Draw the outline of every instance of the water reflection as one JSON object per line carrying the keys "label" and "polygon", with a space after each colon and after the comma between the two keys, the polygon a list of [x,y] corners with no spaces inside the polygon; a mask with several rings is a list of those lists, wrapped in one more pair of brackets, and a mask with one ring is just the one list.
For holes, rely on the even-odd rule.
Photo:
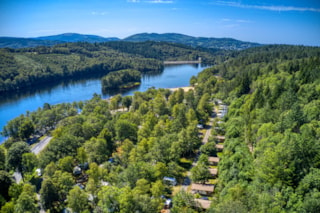
{"label": "water reflection", "polygon": [[103,76],[93,76],[95,77],[91,77],[83,79],[70,79],[62,81],[56,82],[48,82],[44,84],[42,84],[37,87],[29,87],[22,90],[12,92],[8,92],[1,95],[0,100],[0,105],[5,104],[12,103],[25,98],[32,96],[39,95],[39,96],[46,95],[51,95],[53,91],[54,92],[59,88],[66,90],[72,89],[75,85],[80,85],[84,87],[86,87],[88,83],[88,80],[97,80],[101,78]]}

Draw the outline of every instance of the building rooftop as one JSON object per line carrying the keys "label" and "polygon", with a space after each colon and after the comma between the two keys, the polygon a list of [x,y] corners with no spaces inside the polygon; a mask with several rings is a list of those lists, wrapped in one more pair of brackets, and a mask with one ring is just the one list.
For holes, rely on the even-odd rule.
{"label": "building rooftop", "polygon": [[214,185],[201,184],[197,184],[193,183],[191,186],[191,190],[199,191],[203,191],[212,192],[214,191]]}
{"label": "building rooftop", "polygon": [[225,140],[225,136],[222,136],[219,135],[215,136],[218,140]]}
{"label": "building rooftop", "polygon": [[218,158],[220,157],[208,157],[209,164],[210,163],[218,163],[220,159]]}
{"label": "building rooftop", "polygon": [[223,149],[224,147],[224,145],[222,144],[216,144],[216,148],[219,149]]}
{"label": "building rooftop", "polygon": [[210,174],[215,176],[216,175],[218,174],[218,169],[214,168],[209,168],[209,170]]}
{"label": "building rooftop", "polygon": [[198,206],[204,209],[209,209],[212,201],[208,200],[199,199],[195,199],[195,201],[201,206]]}

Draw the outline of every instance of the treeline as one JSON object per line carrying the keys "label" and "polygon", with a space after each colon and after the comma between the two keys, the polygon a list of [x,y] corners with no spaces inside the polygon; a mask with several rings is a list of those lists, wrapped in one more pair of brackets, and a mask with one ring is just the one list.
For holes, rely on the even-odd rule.
{"label": "treeline", "polygon": [[[224,54],[228,53],[228,51],[221,50],[217,49],[209,49],[198,47],[192,47],[177,43],[161,42],[147,41],[142,43],[138,42],[115,41],[111,42],[104,43],[104,45],[113,49],[123,52],[131,54],[143,56],[149,58],[154,58],[163,61],[167,60],[168,61],[191,61],[196,60],[200,57],[202,58],[202,62],[206,64],[214,64],[218,62]],[[211,57],[214,55],[216,57]]]}
{"label": "treeline", "polygon": [[320,48],[313,47],[291,46],[280,45],[278,46],[267,46],[245,50],[225,63],[206,70],[197,77],[199,86],[204,85],[203,89],[207,91],[213,74],[218,76],[218,82],[209,91],[230,104],[226,120],[226,139],[223,157],[219,164],[219,181],[217,187],[216,199],[212,205],[210,212],[227,212],[237,208],[237,212],[320,212],[320,187],[319,183],[320,173],[320,127],[320,56]]}
{"label": "treeline", "polygon": [[10,49],[8,48],[0,49],[0,93],[11,91],[20,90],[23,88],[37,86],[47,82],[60,81],[69,78],[83,78],[87,76],[106,74],[112,71],[124,69],[135,69],[141,72],[158,71],[163,69],[163,64],[162,60],[172,60],[196,58],[200,57],[209,63],[214,61],[215,56],[213,53],[195,49],[186,46],[164,43],[152,42],[136,43],[122,42],[110,44],[108,43],[91,44],[89,43],[79,42],[77,43],[71,43],[61,44],[51,47],[42,47],[18,49]]}
{"label": "treeline", "polygon": [[128,70],[121,70],[109,73],[109,74],[102,78],[102,90],[104,91],[110,89],[120,89],[129,88],[136,85],[139,85],[141,81],[141,74],[139,71],[135,70],[131,70],[127,69]]}

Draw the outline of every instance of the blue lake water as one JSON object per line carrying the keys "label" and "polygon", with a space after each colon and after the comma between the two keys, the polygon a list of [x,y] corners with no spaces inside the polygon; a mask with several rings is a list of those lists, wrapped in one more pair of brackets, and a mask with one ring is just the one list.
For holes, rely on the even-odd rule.
{"label": "blue lake water", "polygon": [[[101,81],[98,77],[94,79],[91,79],[65,82],[54,86],[47,85],[47,87],[26,92],[18,93],[10,96],[0,97],[0,132],[8,121],[22,114],[26,113],[26,111],[33,111],[43,106],[44,103],[48,103],[52,105],[65,102],[81,101],[91,99],[95,92],[105,98],[115,95],[112,92],[103,94],[101,88]],[[146,74],[142,77],[142,81],[140,86],[120,93],[123,95],[131,95],[136,91],[146,91],[149,87],[162,88],[169,88],[189,86],[189,81],[192,76],[196,75],[206,67],[199,64],[185,64],[181,65],[167,65],[162,72],[150,74]],[[0,144],[5,139],[0,135]]]}

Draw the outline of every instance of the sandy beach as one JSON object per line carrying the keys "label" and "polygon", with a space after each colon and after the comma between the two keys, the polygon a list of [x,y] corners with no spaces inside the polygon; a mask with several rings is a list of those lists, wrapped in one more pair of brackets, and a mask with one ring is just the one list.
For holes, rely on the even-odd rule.
{"label": "sandy beach", "polygon": [[186,87],[182,87],[172,88],[167,88],[172,91],[176,91],[180,89],[180,88],[184,90],[184,92],[188,92],[190,90],[194,90],[194,87],[190,86]]}

